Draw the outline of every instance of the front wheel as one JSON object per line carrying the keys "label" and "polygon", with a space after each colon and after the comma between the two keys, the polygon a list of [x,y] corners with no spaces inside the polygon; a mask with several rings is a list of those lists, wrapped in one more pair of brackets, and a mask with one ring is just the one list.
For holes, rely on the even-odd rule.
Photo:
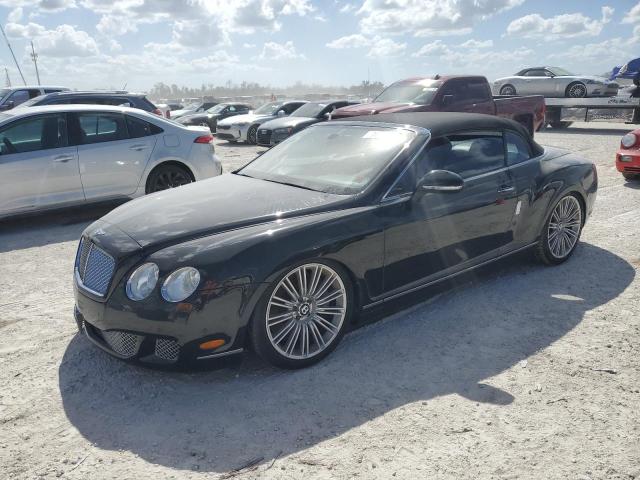
{"label": "front wheel", "polygon": [[247,135],[247,143],[254,145],[257,143],[257,132],[258,126],[256,125],[252,125],[249,129]]}
{"label": "front wheel", "polygon": [[568,86],[565,93],[566,97],[575,98],[583,98],[587,97],[587,88],[585,84],[577,82]]}
{"label": "front wheel", "polygon": [[321,360],[336,347],[343,335],[351,314],[353,297],[351,284],[344,270],[336,265],[319,261],[295,266],[276,279],[254,312],[251,327],[251,337],[255,350],[264,360],[278,367],[296,369],[309,366]]}
{"label": "front wheel", "polygon": [[506,85],[502,86],[499,92],[500,95],[516,95],[516,90],[514,86],[510,85]]}
{"label": "front wheel", "polygon": [[560,199],[556,204],[553,209],[543,228],[536,250],[536,255],[539,260],[548,265],[556,265],[562,263],[568,259],[574,251],[580,237],[583,223],[583,211],[581,203],[574,194],[568,194]]}

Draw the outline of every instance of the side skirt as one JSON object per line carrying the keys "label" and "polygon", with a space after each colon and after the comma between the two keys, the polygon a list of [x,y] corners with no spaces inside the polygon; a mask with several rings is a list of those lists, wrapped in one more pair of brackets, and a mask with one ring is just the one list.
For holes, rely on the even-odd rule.
{"label": "side skirt", "polygon": [[459,271],[442,277],[408,289],[404,291],[393,294],[376,301],[363,306],[362,309],[365,310],[375,307],[383,303],[414,292],[457,276],[497,261],[514,254],[531,248],[537,244],[537,241],[532,243],[508,252],[488,260],[466,268]]}

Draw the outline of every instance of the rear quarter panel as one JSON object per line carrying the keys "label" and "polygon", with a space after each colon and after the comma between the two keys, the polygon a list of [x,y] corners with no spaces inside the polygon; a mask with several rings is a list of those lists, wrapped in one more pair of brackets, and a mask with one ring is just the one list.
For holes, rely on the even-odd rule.
{"label": "rear quarter panel", "polygon": [[532,118],[534,131],[537,131],[542,125],[544,121],[545,104],[543,95],[532,95],[530,96],[495,96],[494,98],[496,109],[496,115],[502,117],[518,121],[529,116]]}

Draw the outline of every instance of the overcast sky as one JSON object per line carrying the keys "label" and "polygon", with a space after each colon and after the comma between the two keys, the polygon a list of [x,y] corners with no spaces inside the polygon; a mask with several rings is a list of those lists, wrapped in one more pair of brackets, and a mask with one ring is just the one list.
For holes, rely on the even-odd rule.
{"label": "overcast sky", "polygon": [[[121,88],[126,82],[129,89],[146,90],[158,81],[195,86],[248,80],[281,87],[298,81],[348,86],[370,77],[387,83],[403,77],[441,73],[479,73],[494,79],[536,64],[558,65],[579,73],[599,74],[640,55],[640,2],[634,0],[443,0],[85,0],[0,0],[0,16],[28,82],[35,82],[35,73],[28,51],[32,39],[39,54],[41,82],[79,88]],[[8,49],[2,42],[0,48],[2,64],[8,68],[14,85],[20,81]]]}

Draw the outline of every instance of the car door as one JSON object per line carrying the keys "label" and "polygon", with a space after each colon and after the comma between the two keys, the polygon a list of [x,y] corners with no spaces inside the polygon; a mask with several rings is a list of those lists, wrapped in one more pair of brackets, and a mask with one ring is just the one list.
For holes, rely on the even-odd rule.
{"label": "car door", "polygon": [[79,166],[82,183],[87,200],[126,196],[133,194],[136,190],[156,142],[156,136],[135,137],[129,134],[129,128],[124,114],[117,112],[87,112],[73,113],[73,139],[78,146]]}
{"label": "car door", "polygon": [[77,148],[69,145],[66,114],[62,113],[37,115],[19,119],[0,127],[0,214],[32,210],[70,203],[84,202],[84,196],[79,174]]}
{"label": "car door", "polygon": [[554,80],[550,73],[544,69],[530,69],[523,75],[522,82],[523,87],[521,87],[519,93],[529,95],[552,95],[555,89],[554,86]]}
{"label": "car door", "polygon": [[[384,215],[388,225],[385,231],[385,291],[390,294],[432,280],[497,256],[501,250],[512,241],[511,219],[516,198],[511,179],[505,163],[503,138],[501,132],[463,132],[431,140],[430,145],[424,154],[417,160],[413,174],[416,179],[433,170],[446,170],[459,174],[464,180],[464,187],[459,191],[449,191],[417,193],[410,202],[390,204]],[[409,169],[404,175],[412,175]]]}

